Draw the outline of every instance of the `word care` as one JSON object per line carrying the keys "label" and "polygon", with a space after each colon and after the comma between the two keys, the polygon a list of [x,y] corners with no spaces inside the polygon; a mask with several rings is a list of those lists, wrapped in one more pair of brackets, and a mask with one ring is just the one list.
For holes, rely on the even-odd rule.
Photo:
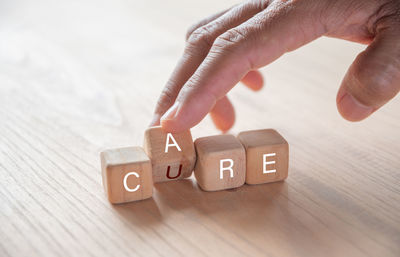
{"label": "word care", "polygon": [[289,147],[287,141],[276,131],[272,129],[257,130],[241,132],[237,137],[230,135],[219,135],[199,138],[193,141],[190,131],[174,134],[164,132],[161,127],[151,127],[145,131],[144,147],[130,147],[107,150],[101,153],[101,160],[103,184],[110,203],[121,203],[135,201],[150,198],[152,194],[153,183],[182,179],[190,177],[194,171],[195,178],[200,187],[206,191],[214,191],[241,187],[244,183],[251,184],[258,184],[274,182],[286,179],[288,175],[288,165]]}

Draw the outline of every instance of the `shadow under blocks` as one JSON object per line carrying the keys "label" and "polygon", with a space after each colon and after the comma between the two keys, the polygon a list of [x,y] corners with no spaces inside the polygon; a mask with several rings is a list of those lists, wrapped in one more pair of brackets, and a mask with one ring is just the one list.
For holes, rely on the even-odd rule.
{"label": "shadow under blocks", "polygon": [[272,129],[255,130],[240,132],[237,137],[230,135],[218,135],[199,138],[193,141],[190,131],[175,134],[164,132],[160,126],[146,129],[143,148],[137,146],[105,150],[100,155],[101,161],[103,185],[109,201],[114,204],[130,202],[145,199],[152,197],[154,183],[184,179],[191,176],[193,171],[198,185],[203,191],[216,191],[237,188],[245,184],[261,184],[279,181],[286,179],[288,175],[289,149],[287,141],[276,131]]}

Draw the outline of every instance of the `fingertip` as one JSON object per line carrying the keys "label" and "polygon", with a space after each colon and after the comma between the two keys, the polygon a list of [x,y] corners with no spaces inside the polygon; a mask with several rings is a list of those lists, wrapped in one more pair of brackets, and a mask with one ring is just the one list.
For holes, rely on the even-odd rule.
{"label": "fingertip", "polygon": [[176,101],[166,112],[161,118],[160,120],[160,124],[164,131],[165,130],[167,132],[176,133],[181,132],[180,127],[178,124],[179,120],[177,120],[177,114],[179,107],[180,106],[178,101]]}
{"label": "fingertip", "polygon": [[205,111],[198,107],[204,107],[201,102],[187,100],[182,102],[176,101],[174,105],[162,116],[160,122],[162,127],[166,132],[175,133],[179,133],[189,129],[199,123],[206,113],[204,115],[201,113]]}
{"label": "fingertip", "polygon": [[247,86],[249,88],[254,91],[258,91],[262,89],[264,85],[264,80],[262,74],[257,70],[252,70],[254,71],[249,71],[241,80],[241,82]]}
{"label": "fingertip", "polygon": [[161,126],[164,131],[172,133],[178,133],[180,132],[179,129],[176,128],[176,124],[175,124],[174,120],[161,120],[160,123]]}
{"label": "fingertip", "polygon": [[226,119],[228,118],[222,118],[217,114],[211,111],[210,116],[217,129],[221,131],[222,133],[226,133],[228,131],[233,127],[235,120],[234,116],[233,118]]}
{"label": "fingertip", "polygon": [[174,133],[180,133],[190,129],[192,126],[187,122],[180,120],[182,119],[177,118],[173,119],[161,120],[160,124],[162,128],[165,132]]}
{"label": "fingertip", "polygon": [[211,111],[210,116],[217,129],[224,133],[225,133],[230,130],[233,126],[235,122],[235,112],[232,104],[229,99],[225,96],[219,100],[215,105]]}
{"label": "fingertip", "polygon": [[343,118],[349,121],[355,122],[363,120],[372,114],[376,109],[372,107],[368,106],[365,105],[361,103],[353,96],[349,93],[344,90],[346,89],[341,89],[338,94],[337,101],[337,108],[339,112]]}

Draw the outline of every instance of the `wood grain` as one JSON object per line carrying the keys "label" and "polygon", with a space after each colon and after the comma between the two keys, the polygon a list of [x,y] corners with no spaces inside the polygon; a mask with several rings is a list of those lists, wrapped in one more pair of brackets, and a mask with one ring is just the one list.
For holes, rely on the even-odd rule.
{"label": "wood grain", "polygon": [[[232,133],[253,129],[273,128],[280,132],[290,144],[289,176],[285,182],[243,187],[230,191],[202,192],[192,179],[157,184],[152,199],[120,206],[111,206],[102,192],[99,152],[105,149],[143,144],[143,136],[159,94],[183,50],[185,29],[193,22],[232,5],[232,1],[166,1],[156,0],[149,4],[144,1],[104,0],[40,1],[0,1],[0,256],[217,256],[398,256],[400,251],[400,101],[397,97],[367,120],[359,123],[347,123],[337,113],[335,102],[336,91],[347,68],[355,57],[365,46],[333,39],[323,38],[284,56],[263,70],[267,87],[255,94],[239,84],[228,94],[236,109],[237,121]],[[218,134],[208,117],[191,131],[194,138]]]}

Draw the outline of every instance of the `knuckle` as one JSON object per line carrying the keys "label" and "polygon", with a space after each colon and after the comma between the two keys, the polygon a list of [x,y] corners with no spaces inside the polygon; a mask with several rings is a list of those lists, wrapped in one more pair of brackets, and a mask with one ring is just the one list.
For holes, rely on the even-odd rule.
{"label": "knuckle", "polygon": [[199,90],[199,86],[201,79],[200,75],[196,73],[194,73],[188,82],[183,86],[179,95],[179,100],[183,100],[185,98],[193,92],[197,92],[195,91]]}
{"label": "knuckle", "polygon": [[234,28],[227,31],[218,37],[215,41],[213,45],[214,50],[220,50],[229,51],[234,49],[232,48],[235,48],[240,44],[245,41],[246,37],[245,33],[241,31],[241,30],[237,28]]}
{"label": "knuckle", "polygon": [[244,38],[244,34],[239,29],[235,28],[231,29],[226,32],[219,37],[220,40],[225,41],[229,43],[238,43]]}
{"label": "knuckle", "polygon": [[213,55],[241,55],[241,62],[247,63],[248,69],[252,69],[256,67],[256,61],[249,57],[253,55],[249,54],[253,47],[252,46],[256,39],[257,33],[254,26],[250,27],[248,26],[246,27],[238,28],[234,28],[227,31],[218,37],[215,41],[210,51]]}
{"label": "knuckle", "polygon": [[199,21],[191,25],[186,31],[186,41],[188,41],[190,37],[193,33],[194,32],[198,29],[207,24],[205,23],[203,19],[202,21]]}
{"label": "knuckle", "polygon": [[191,35],[197,28],[197,24],[194,24],[190,26],[186,31],[185,37],[186,41],[188,41]]}
{"label": "knuckle", "polygon": [[187,40],[187,43],[192,46],[209,48],[212,46],[214,39],[213,34],[209,26],[205,25],[200,27],[196,29],[192,32],[191,33]]}
{"label": "knuckle", "polygon": [[372,27],[371,32],[374,34],[378,33],[381,30],[388,28],[399,28],[400,20],[400,2],[397,0],[388,0],[390,1],[385,1],[376,12],[370,19],[368,22],[368,27]]}

